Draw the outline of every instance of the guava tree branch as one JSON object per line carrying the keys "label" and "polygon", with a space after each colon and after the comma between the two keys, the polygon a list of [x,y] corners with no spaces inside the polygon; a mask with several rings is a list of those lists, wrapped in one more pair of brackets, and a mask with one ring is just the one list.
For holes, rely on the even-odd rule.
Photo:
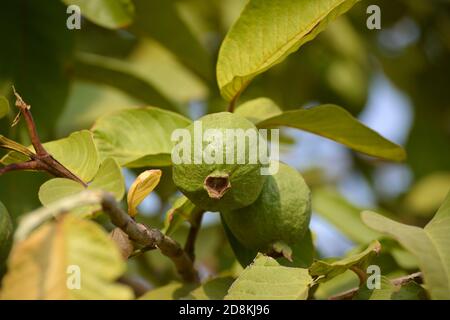
{"label": "guava tree branch", "polygon": [[[397,278],[391,280],[391,283],[396,286],[401,286],[411,281],[422,278],[422,274],[421,272],[417,272],[406,276],[404,276]],[[351,289],[335,295],[329,297],[329,300],[348,300],[353,298],[356,294],[360,288],[356,287]]]}
{"label": "guava tree branch", "polygon": [[36,153],[29,150],[16,142],[1,136],[0,147],[5,149],[17,151],[29,157],[31,160],[27,162],[16,164],[11,164],[0,169],[0,175],[11,171],[22,170],[34,170],[45,171],[56,177],[61,177],[73,180],[78,182],[85,186],[87,186],[85,182],[83,181],[48,153],[40,140],[31,112],[31,106],[26,103],[13,87],[13,90],[16,97],[16,101],[15,105],[19,108],[19,113],[15,119],[13,125],[17,124],[21,116],[25,119],[27,130]]}
{"label": "guava tree branch", "polygon": [[142,224],[137,223],[135,220],[119,207],[114,197],[110,194],[102,192],[100,201],[103,209],[111,219],[112,223],[124,231],[130,239],[147,248],[158,248],[161,252],[163,254],[172,260],[178,272],[184,281],[189,282],[196,282],[199,280],[197,272],[194,267],[193,261],[186,252],[178,243],[171,238],[165,235],[159,230],[154,228],[150,228]]}

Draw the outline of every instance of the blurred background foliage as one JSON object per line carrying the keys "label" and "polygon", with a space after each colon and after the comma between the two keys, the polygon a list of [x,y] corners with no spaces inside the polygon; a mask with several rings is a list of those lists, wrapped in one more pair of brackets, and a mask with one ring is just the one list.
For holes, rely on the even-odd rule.
{"label": "blurred background foliage", "polygon": [[[375,0],[360,2],[346,15],[335,22],[313,42],[307,44],[283,62],[257,78],[244,93],[239,102],[263,96],[269,97],[285,110],[324,103],[340,104],[379,133],[407,148],[408,160],[401,164],[389,164],[359,155],[322,138],[287,130],[282,159],[303,172],[313,190],[315,214],[312,223],[319,256],[337,256],[368,242],[370,232],[359,220],[360,209],[374,208],[403,222],[423,226],[434,214],[450,187],[450,2],[446,0]],[[131,23],[124,25],[83,17],[80,30],[66,29],[66,5],[75,1],[37,0],[16,0],[3,2],[0,14],[0,94],[12,100],[11,85],[30,103],[42,140],[47,141],[66,136],[73,131],[91,127],[99,115],[116,110],[150,105],[177,111],[194,119],[206,113],[225,110],[226,106],[218,91],[215,79],[215,64],[221,40],[245,4],[246,0],[122,0],[126,6],[120,18]],[[215,214],[208,214],[198,242],[198,258],[205,274],[232,272],[236,262]],[[49,177],[40,173],[19,172],[0,177],[0,199],[15,218],[39,206],[37,189]],[[170,169],[163,167],[163,178],[156,191],[141,207],[142,221],[159,227],[176,191],[172,183]],[[174,276],[169,261],[155,252],[133,259],[128,272],[132,275],[138,272],[156,285],[167,283]],[[392,251],[378,258],[385,269],[397,273],[414,269],[416,263],[393,243],[384,244]],[[0,120],[0,133],[25,144],[29,143],[22,123],[12,129],[10,125],[16,111],[12,107],[9,114]],[[355,284],[356,278],[350,272],[321,287],[317,295],[324,296]],[[366,9],[369,4],[379,4],[382,15],[382,30],[368,30]],[[126,170],[125,176],[129,186],[138,171]],[[186,235],[185,229],[174,236],[182,241]]]}

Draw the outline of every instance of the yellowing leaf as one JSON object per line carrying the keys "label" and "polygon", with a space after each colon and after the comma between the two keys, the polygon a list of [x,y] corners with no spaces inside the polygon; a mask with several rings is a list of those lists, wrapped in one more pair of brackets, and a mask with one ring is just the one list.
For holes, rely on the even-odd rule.
{"label": "yellowing leaf", "polygon": [[418,258],[419,267],[423,273],[425,284],[433,299],[450,299],[450,192],[443,204],[434,217],[423,229],[418,227],[402,224],[389,219],[373,212],[362,212],[362,220],[369,226],[377,231],[385,233],[399,241],[402,246]]}
{"label": "yellowing leaf", "polygon": [[191,298],[197,300],[223,300],[226,295],[229,288],[235,279],[229,276],[220,277],[208,280],[199,287],[192,291],[190,293],[187,298]]}
{"label": "yellowing leaf", "polygon": [[50,222],[42,226],[30,235],[26,240],[16,243],[11,254],[8,265],[8,271],[3,280],[0,299],[125,299],[132,299],[132,289],[113,282],[125,272],[126,265],[122,258],[118,249],[101,227],[92,221],[79,219],[71,215],[67,215],[57,221]]}
{"label": "yellowing leaf", "polygon": [[332,21],[349,10],[359,0],[250,0],[233,26],[228,33],[221,46],[217,64],[217,79],[221,93],[226,100],[230,101],[240,94],[254,77],[282,61],[290,54],[296,51],[299,47],[315,38]]}
{"label": "yellowing leaf", "polygon": [[270,99],[262,97],[248,101],[240,105],[235,111],[235,113],[242,116],[246,118],[255,124],[267,119],[278,115],[282,113],[282,111],[277,104],[276,104]]}
{"label": "yellowing leaf", "polygon": [[281,266],[275,259],[259,254],[252,264],[248,266],[231,286],[224,300],[273,300],[277,299],[282,300],[306,300],[308,296],[309,288],[312,283],[312,279],[308,272],[308,269],[286,267]]}
{"label": "yellowing leaf", "polygon": [[160,180],[162,174],[162,170],[147,170],[140,174],[133,183],[130,188],[127,196],[128,210],[129,215],[133,217],[137,215],[137,207],[154,189],[158,184]]}
{"label": "yellowing leaf", "polygon": [[406,154],[403,148],[396,144],[386,139],[376,132],[369,128],[352,116],[349,112],[342,108],[334,105],[322,105],[308,109],[300,109],[292,111],[288,111],[258,123],[257,126],[261,128],[269,128],[281,126],[285,126],[295,128],[322,136],[340,143],[357,151],[363,153],[376,157],[388,160],[401,161],[406,158]]}
{"label": "yellowing leaf", "polygon": [[152,290],[146,293],[138,299],[141,300],[175,300],[183,298],[188,295],[190,291],[197,287],[197,285],[192,283],[190,284],[185,284],[177,282],[172,282],[166,285]]}

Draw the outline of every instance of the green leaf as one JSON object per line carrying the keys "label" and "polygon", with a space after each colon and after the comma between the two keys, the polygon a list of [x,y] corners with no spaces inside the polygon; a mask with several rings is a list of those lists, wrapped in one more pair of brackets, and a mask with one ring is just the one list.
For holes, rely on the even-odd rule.
{"label": "green leaf", "polygon": [[240,105],[235,111],[235,113],[242,116],[246,118],[255,124],[272,117],[282,114],[282,110],[270,99],[263,97],[248,101]]}
{"label": "green leaf", "polygon": [[403,148],[391,142],[380,135],[360,122],[344,109],[334,105],[323,105],[308,109],[302,109],[284,112],[283,114],[267,119],[256,125],[261,128],[268,128],[282,126],[287,126],[316,134],[338,142],[361,153],[388,160],[397,161],[401,161],[406,158],[406,154]]}
{"label": "green leaf", "polygon": [[113,58],[91,54],[83,53],[76,56],[74,72],[77,77],[90,81],[105,84],[123,91],[133,97],[151,105],[155,105],[164,108],[176,111],[178,108],[170,99],[160,92],[159,88],[150,80],[142,75],[132,64]]}
{"label": "green leaf", "polygon": [[13,225],[9,214],[5,206],[0,202],[0,273],[1,275],[1,270],[7,258],[11,247],[12,241],[13,229]]}
{"label": "green leaf", "polygon": [[0,96],[0,119],[8,115],[10,110],[9,103],[8,99],[3,96]]}
{"label": "green leaf", "polygon": [[209,280],[204,283],[199,287],[191,292],[187,297],[188,299],[203,300],[223,300],[227,293],[229,288],[235,280],[233,277],[227,276],[223,276],[225,277],[220,277]]}
{"label": "green leaf", "polygon": [[168,211],[164,222],[164,233],[167,235],[171,235],[181,226],[184,221],[188,221],[192,224],[195,216],[204,211],[197,207],[185,196],[181,196],[176,200],[172,206]]}
{"label": "green leaf", "polygon": [[323,261],[319,260],[314,262],[310,268],[310,273],[313,277],[317,277],[316,282],[321,282],[329,280],[343,273],[349,269],[357,269],[365,273],[368,266],[373,258],[378,254],[381,249],[380,243],[378,241],[374,241],[369,245],[367,249],[359,253],[337,261]]}
{"label": "green leaf", "polygon": [[426,298],[426,294],[424,289],[420,285],[413,281],[407,283],[403,285],[396,285],[391,282],[387,277],[381,275],[380,282],[380,289],[368,289],[367,286],[362,286],[358,291],[358,292],[353,299],[356,300],[422,300]]}
{"label": "green leaf", "polygon": [[157,288],[146,293],[138,299],[141,300],[177,300],[186,297],[191,291],[198,286],[195,284],[185,284],[177,282],[172,282],[167,285]]}
{"label": "green leaf", "polygon": [[[65,6],[59,1],[46,1],[44,5],[40,1],[28,0],[3,2],[0,14],[0,37],[5,45],[0,52],[0,74],[2,79],[8,79],[27,103],[31,105],[32,113],[42,140],[46,140],[52,137],[53,129],[64,106],[69,89],[69,73],[67,69],[71,64],[72,54],[74,47],[76,32],[69,30],[66,26],[67,15]],[[23,21],[26,14],[26,23],[17,23]]]}
{"label": "green leaf", "polygon": [[[87,190],[100,190],[110,192],[115,196],[116,200],[120,201],[123,197],[125,192],[125,183],[121,171],[121,169],[114,159],[108,158],[103,162],[93,180],[88,186]],[[39,199],[44,206],[47,206],[57,201],[72,195],[82,192],[86,187],[75,181],[63,178],[54,178],[44,183],[39,190]],[[100,210],[99,204],[94,206],[83,207],[72,210],[82,216],[84,216]]]}
{"label": "green leaf", "polygon": [[332,21],[350,9],[359,0],[280,0],[276,1],[270,0],[250,0],[233,26],[228,33],[221,46],[217,64],[217,79],[222,96],[229,101],[235,99],[245,88],[253,78],[282,61],[290,54],[296,51],[299,47],[315,38]]}
{"label": "green leaf", "polygon": [[[29,236],[26,240],[16,243],[13,248],[8,264],[8,272],[3,279],[1,295],[1,299],[132,299],[132,289],[113,282],[125,272],[126,266],[117,247],[104,230],[97,224],[91,221],[76,218],[71,215],[67,215],[62,218],[43,225]],[[79,289],[70,289],[69,284],[77,286],[76,276],[80,276]]]}
{"label": "green leaf", "polygon": [[94,138],[102,158],[111,157],[115,158],[121,166],[133,167],[156,166],[166,166],[171,164],[171,153],[173,145],[171,138],[172,132],[176,129],[183,128],[190,124],[190,120],[178,114],[168,111],[152,107],[140,109],[126,110],[107,115],[99,119],[93,127]]}
{"label": "green leaf", "polygon": [[422,270],[425,284],[433,299],[450,299],[450,192],[445,201],[432,220],[426,225],[424,229],[399,223],[373,212],[362,212],[362,219],[367,225],[376,230],[387,234],[399,241],[402,246],[413,254],[418,258],[420,269]]}
{"label": "green leaf", "polygon": [[225,299],[228,300],[264,300],[268,299],[293,300],[306,300],[308,296],[309,288],[312,283],[312,279],[307,269],[286,267],[282,266],[274,259],[260,254],[256,258],[252,264],[246,268],[238,278],[231,286]]}
{"label": "green leaf", "polygon": [[90,0],[62,0],[67,5],[75,5],[79,6],[82,15],[93,22],[105,28],[115,29],[124,27],[130,24],[133,20],[134,8],[132,0],[98,0],[94,1]]}
{"label": "green leaf", "polygon": [[[97,173],[100,163],[98,152],[93,139],[93,134],[87,130],[83,130],[81,131],[72,133],[69,137],[45,143],[44,146],[49,153],[57,160],[73,173],[85,182],[89,182],[94,176]],[[20,162],[28,160],[21,155],[16,153],[9,153],[0,161],[5,165],[11,163]],[[34,151],[33,147],[28,148]]]}
{"label": "green leaf", "polygon": [[380,238],[381,234],[370,229],[361,221],[360,216],[362,209],[356,207],[343,198],[337,191],[321,188],[323,189],[316,189],[312,194],[312,203],[313,211],[320,215],[337,228],[347,237],[352,241],[363,246],[373,240]]}

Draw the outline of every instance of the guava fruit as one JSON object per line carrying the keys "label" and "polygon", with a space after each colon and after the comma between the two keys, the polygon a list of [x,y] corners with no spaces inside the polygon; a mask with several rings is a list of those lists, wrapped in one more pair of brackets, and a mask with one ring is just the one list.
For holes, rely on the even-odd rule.
{"label": "guava fruit", "polygon": [[257,200],[249,206],[235,210],[221,211],[222,218],[231,233],[244,247],[263,253],[279,253],[289,259],[295,258],[290,255],[296,254],[295,250],[307,236],[311,214],[311,203],[310,190],[300,173],[286,164],[280,163],[278,173],[268,177],[261,193]]}
{"label": "guava fruit", "polygon": [[[256,200],[261,191],[267,176],[260,174],[262,166],[257,146],[266,141],[258,132],[256,127],[248,120],[238,115],[227,112],[208,114],[186,128],[190,138],[190,151],[186,154],[182,154],[183,159],[182,163],[173,163],[173,180],[182,193],[201,209],[212,211],[231,210],[248,206]],[[251,135],[258,139],[247,138]],[[204,156],[209,154],[209,160]],[[222,154],[222,164],[220,159]],[[201,152],[197,151],[201,148]]]}

